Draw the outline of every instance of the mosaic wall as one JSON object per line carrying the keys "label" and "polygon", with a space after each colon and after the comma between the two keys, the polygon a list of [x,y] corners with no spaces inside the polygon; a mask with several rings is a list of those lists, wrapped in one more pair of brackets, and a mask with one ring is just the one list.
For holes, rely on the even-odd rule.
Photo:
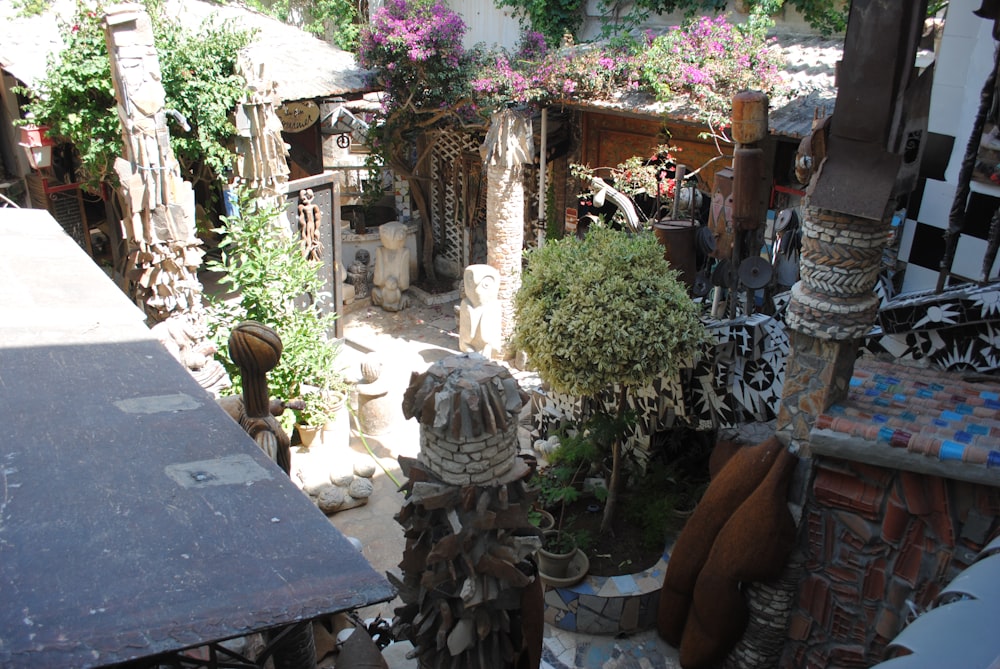
{"label": "mosaic wall", "polygon": [[[652,435],[679,424],[703,430],[735,428],[747,423],[771,421],[776,417],[783,391],[785,363],[790,346],[780,310],[777,317],[756,314],[731,320],[713,320],[705,323],[714,341],[693,365],[673,378],[659,378],[651,385],[633,393],[628,405],[639,417],[628,444],[642,466],[648,456]],[[1000,372],[1000,284],[985,287],[969,286],[947,290],[940,294],[924,293],[886,303],[879,313],[877,327],[862,343],[861,354],[884,356],[888,354],[896,360],[918,362],[949,371]],[[535,421],[532,438],[544,438],[563,421],[578,422],[584,413],[583,400],[536,389],[532,398]],[[606,411],[614,409],[614,392],[598,398]]]}
{"label": "mosaic wall", "polygon": [[[788,341],[782,321],[770,316],[757,314],[732,320],[715,320],[705,323],[713,341],[693,365],[675,377],[661,377],[649,386],[637,390],[629,397],[629,407],[639,417],[630,437],[627,448],[635,452],[637,461],[642,467],[648,457],[652,436],[658,432],[682,425],[704,430],[718,428],[735,428],[747,422],[766,422],[775,418],[783,387],[784,362],[788,351]],[[538,389],[533,392],[534,439],[546,436],[563,421],[579,422],[584,412],[583,400]],[[616,393],[609,392],[597,399],[605,411],[614,411]]]}
{"label": "mosaic wall", "polygon": [[869,667],[882,659],[887,644],[914,616],[932,605],[943,588],[973,561],[978,551],[999,531],[1000,489],[837,459],[822,457],[814,468],[803,517],[802,547],[805,571],[788,629],[788,641],[779,667]]}
{"label": "mosaic wall", "polygon": [[995,284],[980,287],[970,285],[946,290],[937,295],[932,291],[915,294],[886,303],[880,311],[876,330],[865,342],[865,349],[873,353],[887,353],[897,360],[919,362],[950,371],[989,373],[1000,369],[1000,286]]}

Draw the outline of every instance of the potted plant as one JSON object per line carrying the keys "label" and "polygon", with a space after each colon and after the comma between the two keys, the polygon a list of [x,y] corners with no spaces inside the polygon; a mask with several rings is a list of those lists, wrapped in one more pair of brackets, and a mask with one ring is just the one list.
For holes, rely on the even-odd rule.
{"label": "potted plant", "polygon": [[[575,574],[570,574],[572,561],[579,559],[586,536],[569,528],[573,520],[567,518],[566,507],[580,498],[583,493],[583,479],[597,455],[599,449],[587,430],[581,430],[573,434],[563,434],[560,438],[560,444],[550,455],[549,464],[539,476],[539,497],[544,508],[559,508],[554,527],[542,533],[543,544],[536,555],[540,573],[550,582],[571,578],[578,579],[585,575],[586,567],[580,567]],[[607,491],[600,487],[594,489],[594,493],[600,500]]]}
{"label": "potted plant", "polygon": [[[617,418],[627,420],[627,399],[631,388],[649,385],[660,376],[672,376],[691,363],[706,338],[698,308],[664,258],[663,248],[651,233],[633,234],[593,225],[583,241],[571,236],[528,251],[528,264],[515,299],[515,324],[511,348],[524,352],[541,377],[555,391],[571,395],[595,397],[603,392],[614,398]],[[601,531],[606,532],[610,527],[622,478],[623,431],[611,446],[611,472]]]}
{"label": "potted plant", "polygon": [[326,442],[324,434],[336,431],[336,427],[349,427],[345,409],[348,396],[346,388],[329,386],[324,388],[314,387],[305,387],[301,397],[303,408],[295,410],[296,420],[295,427],[299,435],[302,446],[310,447],[318,436],[321,442]]}

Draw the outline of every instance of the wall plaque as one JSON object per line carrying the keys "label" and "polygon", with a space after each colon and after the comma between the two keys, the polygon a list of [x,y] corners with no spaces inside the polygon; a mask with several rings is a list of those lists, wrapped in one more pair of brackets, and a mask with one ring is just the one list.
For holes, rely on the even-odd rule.
{"label": "wall plaque", "polygon": [[275,111],[281,122],[284,131],[290,133],[296,133],[304,130],[314,124],[319,118],[319,107],[314,101],[297,101],[282,104]]}

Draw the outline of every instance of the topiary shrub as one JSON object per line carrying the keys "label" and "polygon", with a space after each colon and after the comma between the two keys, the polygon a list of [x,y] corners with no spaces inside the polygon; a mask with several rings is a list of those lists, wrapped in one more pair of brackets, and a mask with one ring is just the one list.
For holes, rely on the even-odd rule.
{"label": "topiary shrub", "polygon": [[[638,235],[594,226],[583,240],[571,236],[528,251],[526,269],[514,302],[515,322],[511,344],[514,350],[523,351],[546,383],[558,392],[591,397],[618,384],[618,414],[624,417],[630,388],[646,386],[661,375],[675,375],[691,362],[699,347],[707,338],[696,307],[676,273],[664,259],[664,249],[650,232]],[[621,468],[621,438],[612,444],[612,472],[601,530],[609,528],[617,500]]]}

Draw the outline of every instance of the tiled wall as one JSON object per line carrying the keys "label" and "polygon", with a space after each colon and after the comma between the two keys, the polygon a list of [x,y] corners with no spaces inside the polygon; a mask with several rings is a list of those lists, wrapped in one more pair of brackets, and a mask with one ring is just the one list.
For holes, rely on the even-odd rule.
{"label": "tiled wall", "polygon": [[814,667],[867,667],[882,660],[885,646],[913,616],[930,606],[943,587],[973,561],[976,554],[1000,529],[1000,489],[909,472],[905,472],[831,458],[816,459],[800,529],[800,550],[804,553],[806,573],[799,589],[798,603],[790,619],[786,649],[780,667],[791,669]]}

